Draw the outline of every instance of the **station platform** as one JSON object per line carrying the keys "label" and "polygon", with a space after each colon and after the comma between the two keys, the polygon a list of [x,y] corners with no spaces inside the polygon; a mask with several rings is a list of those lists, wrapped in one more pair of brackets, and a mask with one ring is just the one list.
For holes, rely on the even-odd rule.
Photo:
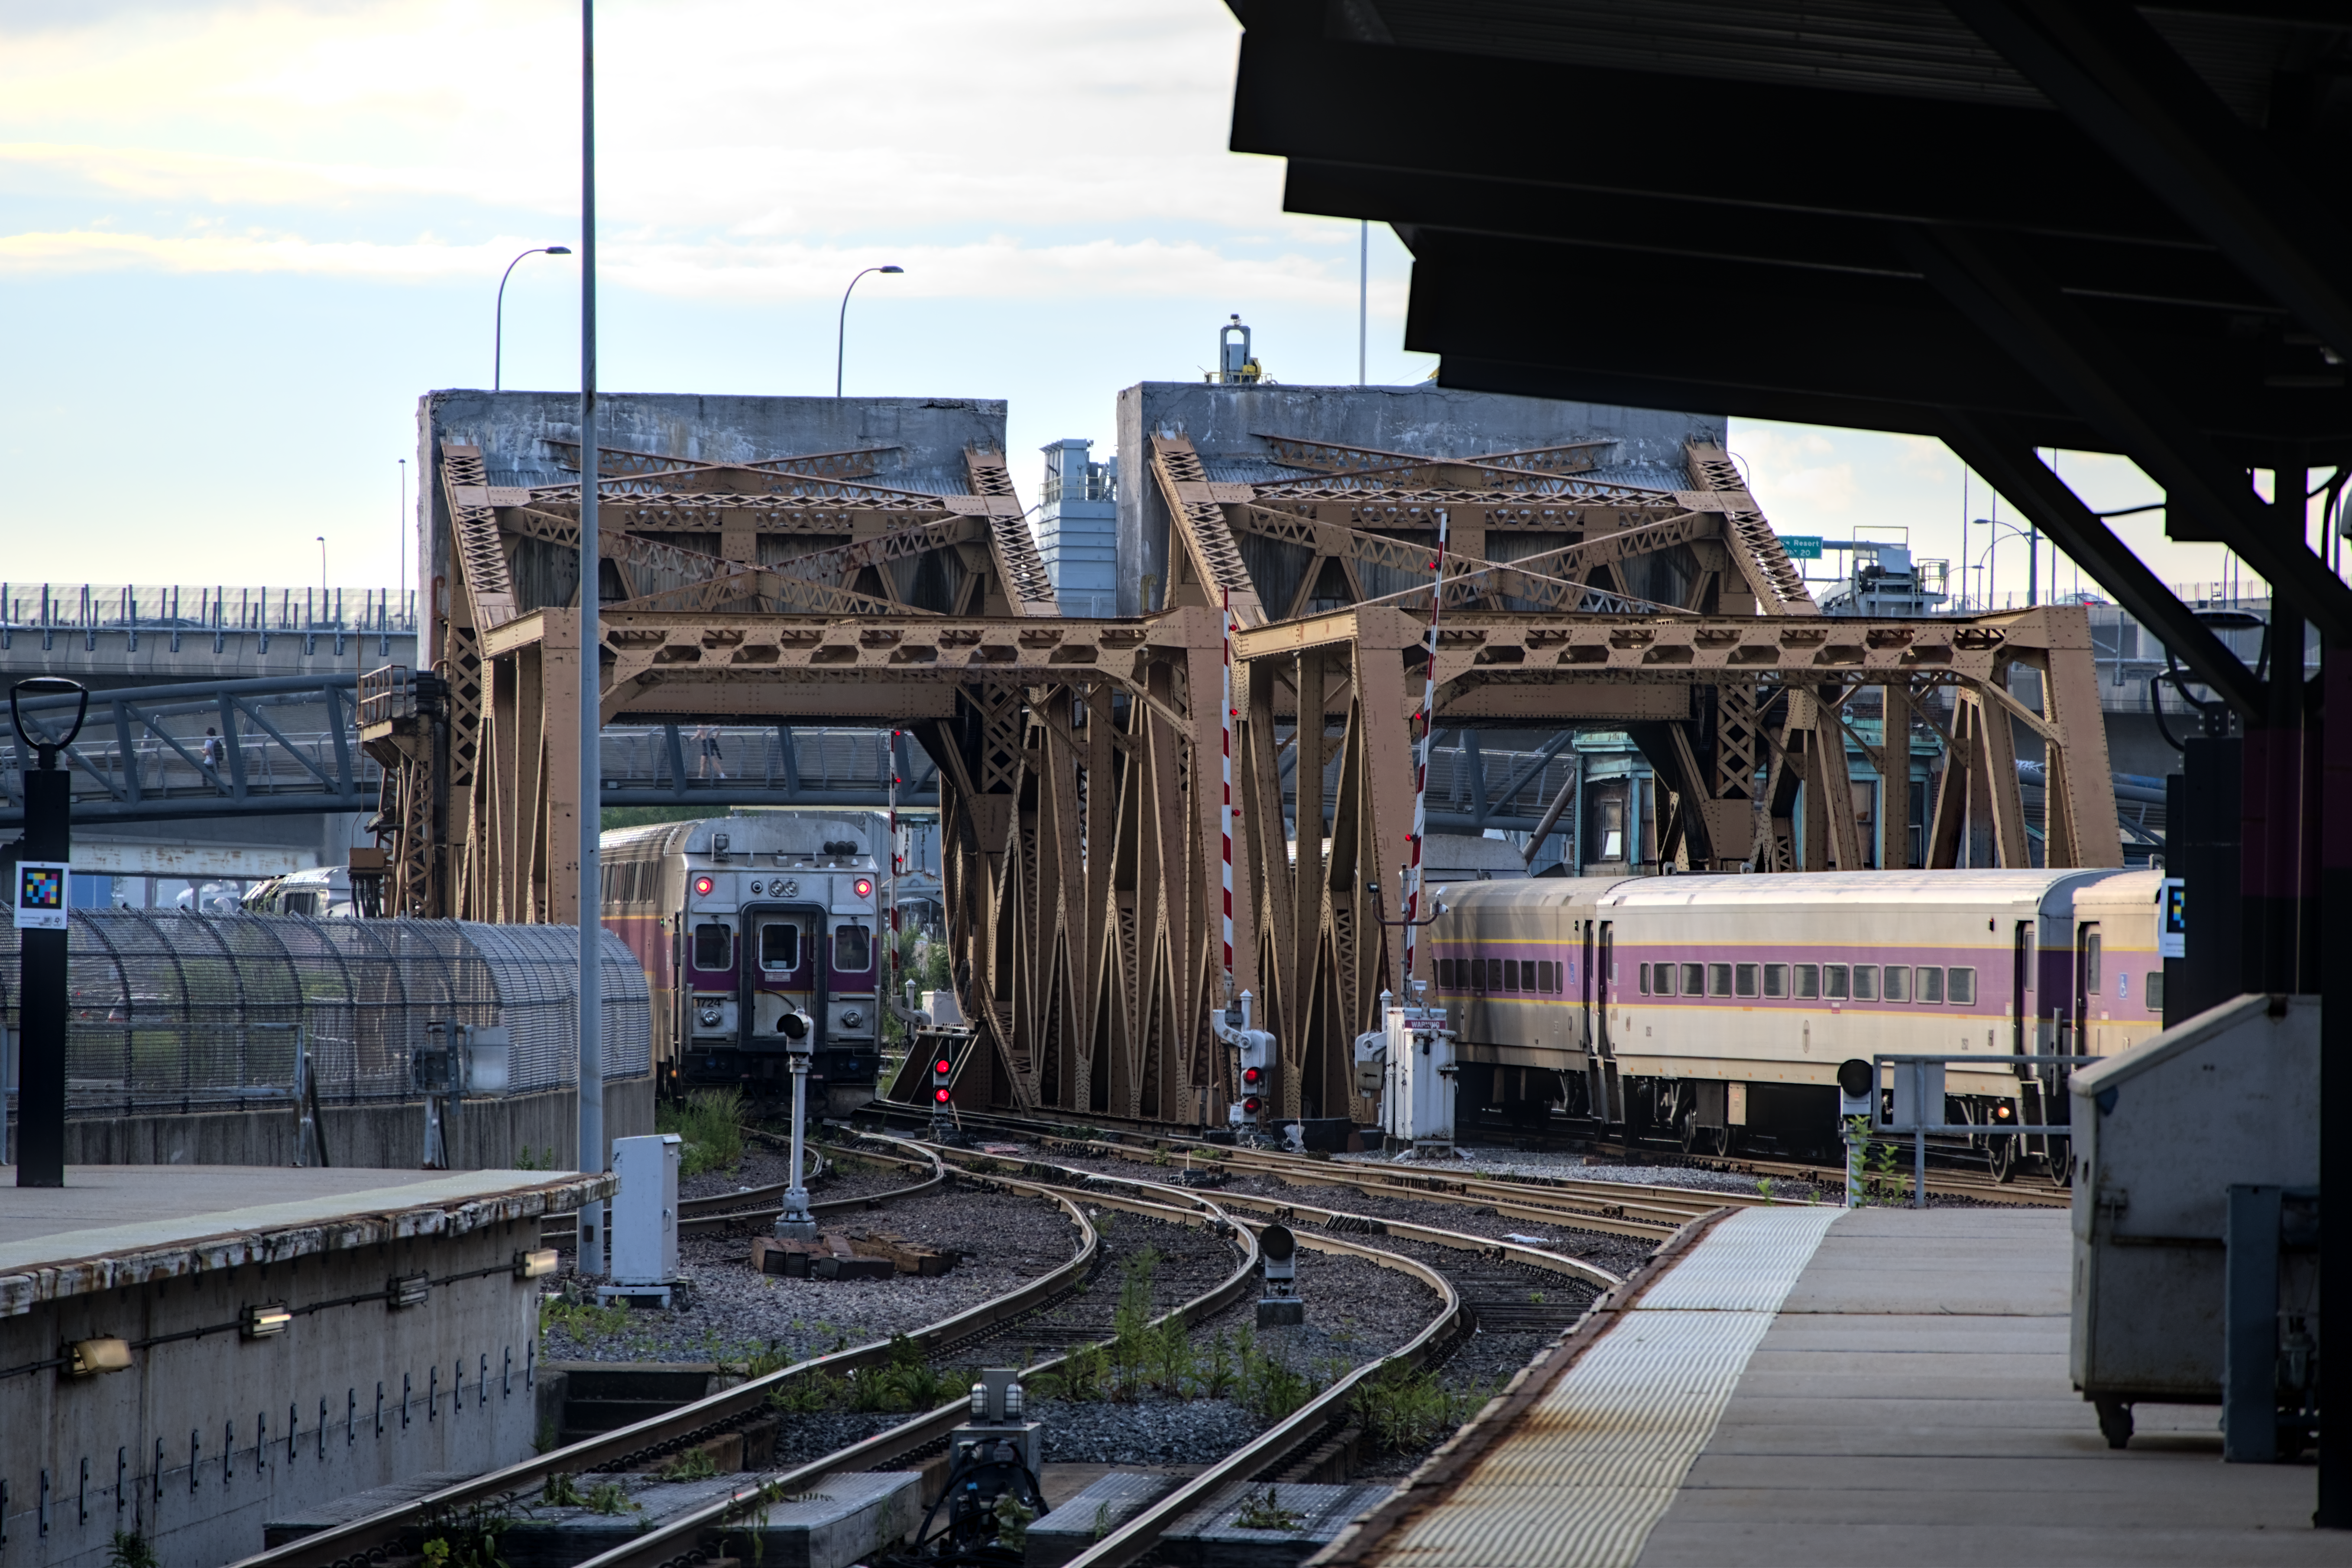
{"label": "station platform", "polygon": [[612,1178],[543,1172],[149,1165],[68,1166],[63,1188],[0,1187],[0,1316],[24,1312],[37,1302],[255,1262],[283,1262],[310,1254],[474,1230],[492,1225],[571,1211],[612,1189]]}
{"label": "station platform", "polygon": [[1317,1563],[1375,1568],[1807,1568],[1846,1559],[1925,1568],[2315,1564],[2352,1562],[2352,1535],[2311,1528],[2315,1478],[2310,1465],[2223,1466],[2216,1408],[2137,1406],[2138,1431],[2127,1450],[2111,1450],[2068,1376],[2070,1215],[2052,1209],[1742,1209],[1629,1284],[1630,1303],[1594,1317]]}

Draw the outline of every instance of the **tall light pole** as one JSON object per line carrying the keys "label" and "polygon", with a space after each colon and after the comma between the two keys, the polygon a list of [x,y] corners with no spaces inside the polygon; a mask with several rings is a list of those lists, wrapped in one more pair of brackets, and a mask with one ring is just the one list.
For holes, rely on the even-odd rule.
{"label": "tall light pole", "polygon": [[1359,386],[1367,384],[1369,243],[1369,219],[1360,220],[1360,303]]}
{"label": "tall light pole", "polygon": [[836,358],[836,399],[842,395],[843,379],[844,347],[845,341],[845,312],[850,295],[857,281],[869,273],[901,274],[904,269],[899,266],[893,264],[865,268],[854,276],[844,294],[837,328]]}
{"label": "tall light pole", "polygon": [[[583,0],[581,453],[578,769],[578,856],[577,911],[579,943],[578,1165],[583,1173],[598,1173],[605,1168],[602,1065],[600,875],[601,727],[598,509],[601,462],[596,424],[595,218],[593,0]],[[583,1204],[577,1215],[576,1274],[604,1275],[607,1252],[603,1203]]]}
{"label": "tall light pole", "polygon": [[562,246],[548,246],[527,250],[515,258],[502,274],[498,292],[494,326],[494,391],[500,389],[502,374],[502,325],[503,292],[509,277],[520,260],[534,253],[562,256],[572,254],[570,248]]}
{"label": "tall light pole", "polygon": [[313,536],[320,548],[321,569],[321,591],[322,599],[327,591],[328,572],[326,542],[323,536]]}
{"label": "tall light pole", "polygon": [[405,542],[407,510],[405,479],[405,458],[399,459],[399,510],[396,515],[396,552],[399,589],[404,602],[405,592]]}

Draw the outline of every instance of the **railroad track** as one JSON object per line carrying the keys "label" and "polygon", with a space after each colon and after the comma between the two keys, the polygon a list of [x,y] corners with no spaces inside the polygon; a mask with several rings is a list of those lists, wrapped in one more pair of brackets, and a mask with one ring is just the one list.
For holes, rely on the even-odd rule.
{"label": "railroad track", "polygon": [[[1220,1169],[1273,1178],[1289,1185],[1350,1188],[1367,1194],[1465,1205],[1509,1218],[1661,1242],[1697,1216],[1719,1207],[1763,1205],[1774,1201],[1765,1195],[1573,1178],[1525,1178],[1457,1173],[1444,1167],[1418,1168],[1350,1163],[1270,1151],[1216,1144],[1174,1131],[1119,1132],[993,1113],[961,1112],[964,1127],[1034,1142],[1043,1152],[1154,1163],[1171,1152],[1184,1152]],[[906,1107],[885,1105],[886,1113],[906,1119],[921,1114]]]}
{"label": "railroad track", "polygon": [[[1312,1251],[1357,1256],[1419,1280],[1437,1297],[1440,1308],[1406,1344],[1352,1368],[1304,1405],[1105,1537],[1077,1561],[1087,1568],[1120,1568],[1149,1552],[1169,1526],[1234,1482],[1274,1478],[1336,1430],[1361,1381],[1397,1363],[1417,1368],[1442,1355],[1482,1319],[1498,1331],[1553,1333],[1583,1314],[1582,1300],[1541,1306],[1524,1290],[1528,1268],[1604,1289],[1618,1282],[1609,1271],[1555,1253],[1422,1226],[1237,1194],[1213,1194],[1149,1180],[1032,1161],[1006,1173],[984,1154],[933,1149],[906,1139],[864,1137],[851,1145],[857,1157],[908,1165],[926,1179],[895,1193],[846,1201],[842,1207],[896,1198],[954,1181],[1057,1203],[1080,1237],[1073,1259],[1012,1291],[908,1335],[935,1361],[1037,1340],[1037,1318],[1064,1302],[1102,1265],[1103,1241],[1087,1211],[1109,1209],[1209,1230],[1232,1240],[1240,1260],[1228,1277],[1152,1320],[1196,1324],[1237,1303],[1257,1283],[1257,1232],[1278,1219],[1305,1222],[1297,1241]],[[757,1418],[773,1394],[798,1379],[879,1363],[891,1347],[877,1342],[802,1362],[673,1411],[247,1559],[235,1568],[361,1568],[414,1561],[428,1524],[467,1508],[537,1495],[552,1475],[635,1469]],[[672,1568],[744,1558],[750,1547],[738,1533],[752,1516],[835,1471],[879,1468],[934,1450],[968,1415],[961,1399],[810,1461],[754,1479],[701,1507],[665,1521],[581,1568]],[[1449,1254],[1442,1267],[1332,1230],[1333,1226]],[[1030,1363],[1030,1373],[1055,1369],[1062,1356]],[[706,1201],[739,1203],[751,1194],[729,1194]]]}
{"label": "railroad track", "polygon": [[[730,1225],[770,1219],[780,1214],[788,1183],[777,1183],[679,1200],[678,1228],[682,1234],[723,1230]],[[937,1190],[946,1180],[944,1170],[932,1170],[922,1180],[908,1186],[869,1194],[812,1202],[809,1210],[819,1220],[880,1207]],[[541,1222],[541,1240],[548,1245],[566,1245],[577,1237],[574,1215],[551,1216]],[[744,1134],[769,1142],[788,1142],[763,1129],[746,1126]],[[884,1163],[907,1163],[887,1155],[874,1155]]]}

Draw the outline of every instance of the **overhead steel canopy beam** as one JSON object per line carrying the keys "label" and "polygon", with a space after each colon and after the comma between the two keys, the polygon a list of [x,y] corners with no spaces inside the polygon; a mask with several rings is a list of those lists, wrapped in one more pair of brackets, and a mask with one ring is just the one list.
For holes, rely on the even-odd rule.
{"label": "overhead steel canopy beam", "polygon": [[2097,581],[2141,624],[2149,627],[2196,676],[2223,697],[2241,716],[2252,721],[2263,713],[2267,695],[2245,665],[2035,453],[2032,444],[1993,420],[1961,411],[1951,411],[1944,439],[1962,462],[1986,479]]}
{"label": "overhead steel canopy beam", "polygon": [[[2070,402],[2166,489],[2168,531],[2173,538],[2224,541],[2334,641],[2352,640],[2352,591],[2312,552],[2301,535],[2282,539],[2278,523],[2240,468],[2223,458],[2158,389],[2149,386],[2145,370],[2036,273],[2029,260],[1998,237],[1939,229],[1916,233],[1911,247],[1932,280],[1987,333]],[[2292,483],[2301,486],[2298,462]]]}
{"label": "overhead steel canopy beam", "polygon": [[[1500,179],[1379,169],[1293,158],[1286,174],[1285,210],[1390,223],[1417,236],[1431,233],[1566,244],[1646,255],[1799,268],[1847,276],[1921,281],[1921,275],[1878,218],[1746,207],[1728,214],[1720,204],[1643,192],[1558,191]],[[2277,315],[2280,306],[2215,250],[2192,244],[2161,247],[2067,235],[2037,234],[2036,248],[2060,288],[2072,295],[2207,311]]]}
{"label": "overhead steel canopy beam", "polygon": [[[1714,79],[1695,93],[1690,78],[1571,63],[1271,36],[1254,25],[1241,42],[1231,150],[1366,169],[1513,181],[1541,190],[1658,195],[1745,210],[1958,223],[2166,246],[2200,243],[2200,236],[2073,124],[2044,110]],[[1445,103],[1444,114],[1398,114],[1403,103]],[[1866,108],[1874,129],[1870,139],[1855,137],[1856,111]]]}
{"label": "overhead steel canopy beam", "polygon": [[2277,147],[2232,112],[2132,5],[2113,0],[1946,0],[1953,12],[1996,48],[2081,129],[2346,359],[2352,362],[2352,292],[2346,270],[2352,233],[2337,217],[2343,195],[2315,187],[2285,168]]}

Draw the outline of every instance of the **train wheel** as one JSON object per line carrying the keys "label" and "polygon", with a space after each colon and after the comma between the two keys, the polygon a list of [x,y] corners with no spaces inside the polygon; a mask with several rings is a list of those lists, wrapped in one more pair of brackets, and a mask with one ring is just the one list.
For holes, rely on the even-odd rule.
{"label": "train wheel", "polygon": [[1686,1155],[1696,1153],[1703,1140],[1696,1109],[1685,1110],[1677,1121],[1678,1139],[1682,1152]]}
{"label": "train wheel", "polygon": [[2074,1182],[2075,1161],[2071,1147],[2071,1138],[2053,1138],[2048,1158],[2053,1184],[2063,1189],[2070,1189]]}
{"label": "train wheel", "polygon": [[1995,1182],[2005,1184],[2011,1183],[2016,1176],[2019,1162],[2016,1134],[1986,1137],[1989,1173]]}

